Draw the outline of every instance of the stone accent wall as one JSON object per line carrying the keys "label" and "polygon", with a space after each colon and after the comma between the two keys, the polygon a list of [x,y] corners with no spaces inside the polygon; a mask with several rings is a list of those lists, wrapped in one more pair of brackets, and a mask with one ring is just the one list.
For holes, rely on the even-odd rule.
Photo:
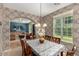
{"label": "stone accent wall", "polygon": [[[0,25],[0,57],[2,54],[2,25]],[[1,18],[2,14],[2,10],[1,7],[2,9],[2,4],[0,4],[0,22],[2,22],[2,16]]]}
{"label": "stone accent wall", "polygon": [[[1,4],[0,11],[0,21],[2,21],[2,40],[0,37],[0,42],[2,42],[2,51],[6,50],[10,48],[10,25],[9,21],[17,18],[24,18],[29,19],[34,22],[37,23],[39,19],[39,17],[34,15],[32,15],[28,13],[26,13],[12,9],[6,7]],[[0,48],[1,48],[1,47],[0,46]]]}
{"label": "stone accent wall", "polygon": [[74,10],[73,13],[74,18],[73,25],[73,36],[74,40],[73,41],[74,43],[78,48],[77,50],[79,51],[79,4],[75,4],[77,5],[72,9]]}
{"label": "stone accent wall", "polygon": [[45,29],[45,34],[48,35],[52,35],[53,37],[53,16],[49,15],[44,17],[43,18],[42,23],[46,23],[47,25],[47,27]]}
{"label": "stone accent wall", "polygon": [[73,7],[77,4],[72,4],[70,5],[69,5],[60,9],[55,11],[56,12],[51,13],[48,15],[44,16],[42,22],[46,22],[48,26],[47,25],[46,31],[46,35],[53,35],[53,16],[57,15],[62,13],[73,9]]}

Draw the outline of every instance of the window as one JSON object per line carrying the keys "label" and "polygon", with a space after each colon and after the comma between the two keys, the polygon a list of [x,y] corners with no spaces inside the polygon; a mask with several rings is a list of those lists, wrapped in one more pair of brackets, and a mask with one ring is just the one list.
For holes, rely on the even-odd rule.
{"label": "window", "polygon": [[53,24],[53,36],[58,37],[60,37],[62,41],[70,43],[73,43],[72,30],[72,26],[73,18],[72,14],[66,14],[62,16],[58,16],[54,17]]}
{"label": "window", "polygon": [[10,22],[10,31],[13,32],[19,31],[22,32],[29,32],[29,23],[20,23],[14,22]]}
{"label": "window", "polygon": [[[55,22],[55,36],[56,36],[60,37],[61,35],[61,19],[56,19]],[[57,21],[56,22],[56,20],[57,20]]]}

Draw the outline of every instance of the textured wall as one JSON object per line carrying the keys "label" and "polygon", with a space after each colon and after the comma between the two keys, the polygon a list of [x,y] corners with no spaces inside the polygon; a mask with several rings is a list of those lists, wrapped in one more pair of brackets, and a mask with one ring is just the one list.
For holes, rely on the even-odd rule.
{"label": "textured wall", "polygon": [[[9,38],[10,40],[10,25],[9,21],[14,19],[17,18],[27,18],[36,23],[38,22],[39,18],[38,16],[33,15],[19,11],[8,8],[7,8],[3,6],[2,5],[1,3],[0,12],[0,22],[2,19],[2,39],[0,37],[0,40],[2,40],[2,48],[3,51],[9,49],[10,47],[10,43],[9,45],[10,41]],[[0,41],[0,42],[1,42],[1,41]]]}
{"label": "textured wall", "polygon": [[[2,55],[2,25],[0,25],[0,55]],[[0,22],[2,22],[2,10],[1,7],[2,9],[2,4],[0,4]]]}
{"label": "textured wall", "polygon": [[72,9],[74,10],[73,13],[74,18],[73,25],[73,33],[74,43],[78,48],[78,52],[79,50],[79,4],[78,4]]}
{"label": "textured wall", "polygon": [[53,35],[53,16],[51,15],[47,15],[49,16],[46,16],[42,18],[42,22],[40,23],[46,23],[47,25],[47,27],[45,29],[45,34],[48,35]]}
{"label": "textured wall", "polygon": [[53,23],[52,25],[53,21],[53,16],[57,15],[70,10],[74,8],[73,7],[77,4],[72,4],[70,5],[69,5],[56,11],[50,14],[43,17],[42,23],[45,22],[46,22],[48,26],[47,26],[46,30],[46,34],[49,35],[53,35]]}

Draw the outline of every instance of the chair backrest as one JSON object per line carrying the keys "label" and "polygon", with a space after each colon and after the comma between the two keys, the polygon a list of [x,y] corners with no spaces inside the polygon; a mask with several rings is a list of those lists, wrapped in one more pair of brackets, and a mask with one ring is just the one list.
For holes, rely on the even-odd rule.
{"label": "chair backrest", "polygon": [[67,56],[74,56],[75,52],[76,52],[77,48],[74,44],[73,47],[71,50],[72,51],[67,51]]}
{"label": "chair backrest", "polygon": [[75,52],[73,51],[65,51],[67,52],[63,51],[59,54],[61,54],[61,56],[74,56]]}
{"label": "chair backrest", "polygon": [[26,35],[26,39],[30,39],[30,34],[28,32]]}
{"label": "chair backrest", "polygon": [[72,51],[76,51],[77,49],[77,48],[74,44],[72,50]]}
{"label": "chair backrest", "polygon": [[73,51],[67,51],[66,57],[67,56],[74,56],[75,52]]}
{"label": "chair backrest", "polygon": [[62,39],[56,37],[52,37],[52,39],[51,40],[56,43],[60,44],[60,40]]}
{"label": "chair backrest", "polygon": [[27,56],[31,56],[32,55],[32,51],[31,47],[27,45],[26,54]]}
{"label": "chair backrest", "polygon": [[45,39],[50,41],[51,37],[52,36],[46,35],[45,34]]}
{"label": "chair backrest", "polygon": [[22,54],[24,57],[25,53],[25,46],[26,48],[25,44],[24,39],[23,41],[24,35],[19,35],[20,40],[22,48]]}
{"label": "chair backrest", "polygon": [[26,51],[25,46],[26,48],[24,40],[20,39],[21,44],[22,48],[22,55],[25,55],[25,49]]}
{"label": "chair backrest", "polygon": [[22,55],[25,56],[31,56],[32,55],[32,51],[31,47],[27,45],[28,44],[23,41],[25,40],[19,40],[21,41],[22,49]]}
{"label": "chair backrest", "polygon": [[35,35],[32,33],[30,33],[30,39],[35,39]]}

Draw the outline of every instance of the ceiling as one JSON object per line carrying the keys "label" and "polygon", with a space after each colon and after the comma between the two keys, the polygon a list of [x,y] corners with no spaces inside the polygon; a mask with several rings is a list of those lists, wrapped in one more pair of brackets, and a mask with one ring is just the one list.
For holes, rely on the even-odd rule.
{"label": "ceiling", "polygon": [[[40,16],[40,3],[4,3],[4,6],[7,7],[21,11],[32,14],[38,16]],[[44,16],[49,14],[59,9],[71,4],[72,3],[42,3],[41,6],[41,16]]]}

